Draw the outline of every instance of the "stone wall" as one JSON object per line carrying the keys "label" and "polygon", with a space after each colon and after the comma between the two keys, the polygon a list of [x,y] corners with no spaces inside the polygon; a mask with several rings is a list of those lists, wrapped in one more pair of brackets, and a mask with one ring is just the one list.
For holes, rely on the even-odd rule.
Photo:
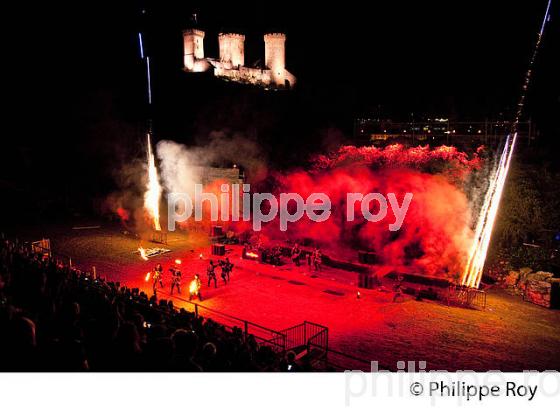
{"label": "stone wall", "polygon": [[285,68],[285,44],[286,36],[282,33],[271,33],[264,35],[265,49],[265,66],[258,68],[245,66],[244,51],[244,35],[235,33],[220,33],[218,37],[219,41],[219,58],[204,58],[204,32],[196,29],[188,29],[183,31],[184,45],[184,71],[189,72],[204,72],[212,69],[215,76],[224,79],[241,83],[257,85],[267,89],[271,88],[276,89],[292,88],[296,83],[296,77]]}
{"label": "stone wall", "polygon": [[184,54],[184,69],[187,71],[199,71],[201,66],[195,67],[195,61],[202,61],[204,58],[204,47],[203,42],[205,34],[203,31],[194,29],[183,30]]}
{"label": "stone wall", "polygon": [[245,36],[240,34],[230,33],[220,33],[218,38],[219,40],[219,53],[220,61],[224,63],[230,63],[232,67],[237,67],[244,66],[244,44]]}
{"label": "stone wall", "polygon": [[271,70],[272,78],[276,85],[283,86],[285,79],[285,44],[286,36],[282,33],[270,33],[264,35],[265,49],[265,66]]}
{"label": "stone wall", "polygon": [[499,284],[506,289],[509,293],[522,296],[526,301],[548,308],[558,308],[560,293],[560,278],[555,278],[553,273],[540,271],[536,272],[532,272],[531,268],[523,268],[518,271],[510,271],[509,274],[505,275]]}

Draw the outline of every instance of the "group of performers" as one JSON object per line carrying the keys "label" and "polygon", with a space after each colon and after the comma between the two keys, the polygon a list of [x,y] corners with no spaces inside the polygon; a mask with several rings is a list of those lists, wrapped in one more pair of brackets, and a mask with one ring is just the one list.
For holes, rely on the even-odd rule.
{"label": "group of performers", "polygon": [[[173,266],[168,269],[171,274],[171,295],[173,295],[175,288],[180,295],[181,291],[181,284],[182,274],[177,261]],[[159,283],[160,289],[164,287],[163,279],[164,271],[161,263],[157,263],[152,272],[152,287],[154,294],[157,294],[157,287]]]}
{"label": "group of performers", "polygon": [[164,287],[163,280],[163,268],[162,266],[159,262],[154,268],[152,271],[152,287],[154,294],[157,294],[157,285],[159,284],[162,289]]}
{"label": "group of performers", "polygon": [[225,286],[230,280],[230,275],[233,269],[234,265],[230,261],[228,257],[226,257],[225,260],[220,260],[216,265],[213,260],[210,260],[207,270],[208,283],[208,287],[210,287],[212,280],[214,283],[214,287],[217,288],[217,284],[216,269],[219,267],[221,270],[221,277]]}
{"label": "group of performers", "polygon": [[[229,283],[234,264],[232,264],[227,256],[224,260],[219,260],[217,264],[211,259],[207,269],[208,281],[208,287],[210,287],[212,280],[214,283],[214,287],[217,288],[217,283],[216,270],[219,266],[221,270],[220,274],[224,284]],[[176,261],[168,270],[171,275],[171,288],[170,293],[172,296],[175,290],[181,295],[181,288],[182,274],[180,268],[180,261]],[[157,263],[151,273],[152,281],[152,288],[155,295],[157,295],[158,284],[160,288],[164,288],[163,278],[164,274],[164,270],[161,263]],[[202,300],[202,296],[200,290],[202,286],[200,277],[197,273],[195,276],[189,287],[189,301],[196,295],[201,302]]]}
{"label": "group of performers", "polygon": [[[321,271],[322,261],[322,255],[321,251],[318,247],[314,247],[316,248],[311,252],[306,253],[307,264],[310,270],[314,268],[315,271]],[[296,243],[291,251],[291,258],[294,264],[299,267],[301,259],[303,253],[298,244]]]}
{"label": "group of performers", "polygon": [[282,253],[282,249],[279,245],[271,248],[262,248],[261,253],[261,262],[270,264],[274,266],[279,266],[282,264],[281,259]]}
{"label": "group of performers", "polygon": [[312,251],[302,250],[297,242],[288,254],[284,253],[282,246],[264,247],[258,241],[257,245],[252,246],[248,243],[245,243],[242,255],[247,255],[251,252],[259,256],[261,262],[270,264],[274,266],[282,265],[281,258],[283,254],[290,257],[295,266],[300,267],[302,259],[306,259],[309,270],[321,271],[323,258],[321,250],[316,246]]}

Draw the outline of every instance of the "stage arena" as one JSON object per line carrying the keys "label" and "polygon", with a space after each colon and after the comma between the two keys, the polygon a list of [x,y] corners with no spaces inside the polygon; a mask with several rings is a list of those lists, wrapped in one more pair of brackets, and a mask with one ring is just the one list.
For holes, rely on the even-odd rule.
{"label": "stage arena", "polygon": [[[144,248],[164,247],[171,251],[143,261],[138,254],[139,238],[117,226],[80,229],[59,225],[18,231],[22,240],[49,238],[54,252],[72,258],[72,263],[81,269],[91,271],[94,266],[98,276],[152,294],[152,281],[145,282],[146,274],[159,262],[164,270],[164,288],[158,290],[158,298],[172,300],[175,306],[192,311],[198,307],[199,314],[229,326],[247,327],[249,332],[265,338],[269,330],[281,331],[306,321],[328,327],[328,361],[337,368],[368,369],[368,361],[378,360],[380,367],[396,370],[398,361],[426,361],[426,369],[484,371],[491,369],[510,371],[560,369],[559,356],[549,354],[560,349],[560,311],[541,308],[494,289],[487,291],[486,309],[470,309],[448,306],[444,303],[425,300],[419,301],[405,294],[399,301],[393,302],[392,280],[386,279],[375,289],[357,289],[356,273],[324,266],[322,272],[315,272],[304,263],[296,268],[287,257],[279,267],[241,258],[241,245],[226,245],[226,255],[235,266],[229,284],[224,285],[217,270],[218,288],[208,287],[206,271],[209,259],[219,259],[211,254],[211,244],[207,233],[170,232],[166,246],[143,241]],[[180,258],[182,271],[182,294],[170,296],[170,274],[167,269]],[[203,301],[193,300],[198,306],[188,301],[188,285],[196,272],[201,277]]]}

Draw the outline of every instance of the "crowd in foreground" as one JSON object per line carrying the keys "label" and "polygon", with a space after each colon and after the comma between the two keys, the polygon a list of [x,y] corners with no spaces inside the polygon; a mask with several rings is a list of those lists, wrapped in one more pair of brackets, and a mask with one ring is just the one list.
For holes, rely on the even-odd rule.
{"label": "crowd in foreground", "polygon": [[251,335],[246,335],[238,328],[229,329],[215,322],[182,309],[174,309],[172,302],[160,301],[135,289],[130,289],[117,283],[109,282],[63,264],[53,258],[34,252],[23,244],[2,239],[0,245],[0,371],[269,371],[306,370],[297,365],[294,352],[278,353],[266,345],[259,345]]}

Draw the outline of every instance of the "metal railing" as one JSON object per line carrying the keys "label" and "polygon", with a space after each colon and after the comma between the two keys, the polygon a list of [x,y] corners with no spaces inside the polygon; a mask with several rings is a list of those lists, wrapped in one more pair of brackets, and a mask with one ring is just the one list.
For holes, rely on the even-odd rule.
{"label": "metal railing", "polygon": [[[53,261],[57,264],[65,265],[73,268],[75,262],[71,257],[65,254],[54,252],[52,250],[49,239],[42,239],[41,241],[27,242],[23,242],[15,241],[16,246],[20,247],[31,253],[36,254],[41,254],[46,257]],[[43,245],[48,244],[47,247]]]}
{"label": "metal railing", "polygon": [[305,328],[304,324],[299,324],[283,330],[280,332],[284,335],[286,343],[286,349],[290,350],[295,348],[306,344]]}
{"label": "metal railing", "polygon": [[261,345],[266,345],[279,352],[284,352],[288,350],[286,336],[283,332],[274,330],[247,320],[242,319],[226,313],[222,312],[192,301],[179,297],[175,297],[191,307],[190,311],[194,313],[196,318],[202,316],[216,321],[220,324],[231,330],[236,327],[242,330],[245,340],[251,335],[255,338],[255,341]]}
{"label": "metal railing", "polygon": [[324,326],[311,322],[305,321],[304,324],[306,327],[307,343],[307,347],[308,351],[312,348],[320,349],[326,353],[328,350],[328,328]]}
{"label": "metal railing", "polygon": [[307,321],[303,321],[305,322],[280,331],[285,336],[286,350],[294,349],[300,347],[304,347],[308,353],[313,349],[317,349],[326,354],[328,347],[328,328],[322,325]]}
{"label": "metal railing", "polygon": [[486,309],[486,292],[477,289],[460,286],[451,286],[448,288],[448,292],[447,299],[448,305],[456,305],[474,308]]}

